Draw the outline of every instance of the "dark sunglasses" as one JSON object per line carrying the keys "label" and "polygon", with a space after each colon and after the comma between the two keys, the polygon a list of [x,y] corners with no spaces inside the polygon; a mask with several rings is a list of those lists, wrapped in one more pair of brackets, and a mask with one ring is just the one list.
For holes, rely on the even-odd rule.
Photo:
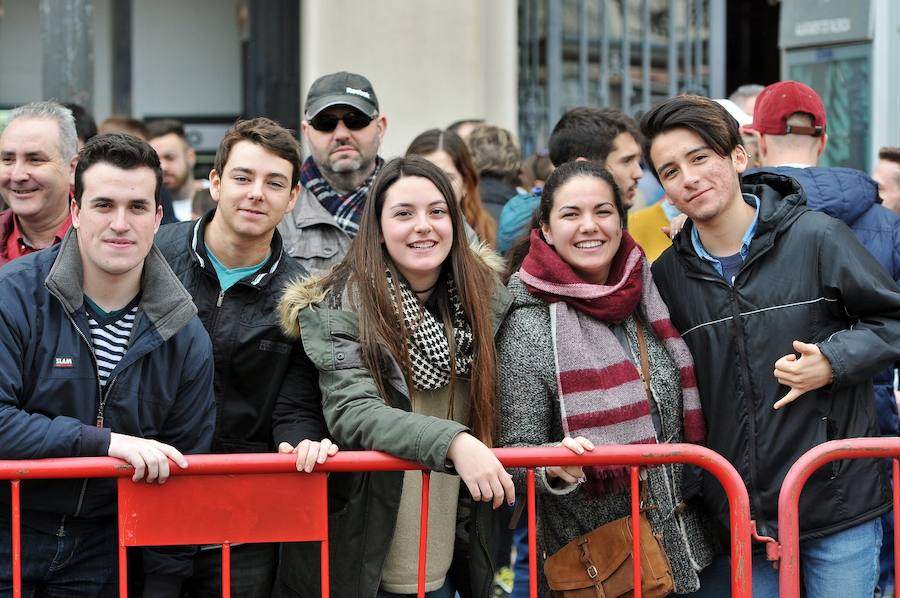
{"label": "dark sunglasses", "polygon": [[321,132],[331,132],[335,130],[339,121],[342,121],[348,130],[360,130],[368,126],[374,119],[359,112],[354,111],[350,111],[339,117],[332,113],[321,113],[312,118],[309,122],[314,129]]}

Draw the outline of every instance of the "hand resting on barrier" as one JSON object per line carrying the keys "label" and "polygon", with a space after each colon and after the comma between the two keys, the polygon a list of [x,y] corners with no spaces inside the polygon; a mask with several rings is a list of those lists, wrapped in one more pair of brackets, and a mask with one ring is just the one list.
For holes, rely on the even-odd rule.
{"label": "hand resting on barrier", "polygon": [[188,468],[188,463],[182,453],[172,446],[153,440],[112,432],[107,456],[121,459],[133,466],[135,471],[132,479],[135,483],[146,477],[146,482],[151,483],[155,481],[161,484],[165,483],[170,474],[169,458],[183,469]]}
{"label": "hand resting on barrier", "polygon": [[339,450],[338,445],[334,444],[330,439],[325,438],[320,441],[313,441],[308,439],[302,440],[295,448],[286,442],[281,442],[278,448],[278,452],[282,454],[296,453],[296,467],[298,471],[309,473],[313,471],[315,465],[325,463],[326,459],[337,454]]}
{"label": "hand resting on barrier", "polygon": [[[576,484],[585,481],[585,475],[581,466],[552,466],[546,468],[545,473],[548,478],[552,478],[557,477],[569,484]],[[581,436],[573,438],[566,436],[558,446],[567,448],[573,452],[580,455],[586,450],[591,452],[594,448],[593,443],[586,438]]]}
{"label": "hand resting on barrier", "polygon": [[511,506],[515,501],[515,491],[512,476],[507,472],[491,450],[480,441],[470,434],[464,432],[456,435],[450,445],[447,455],[458,474],[469,490],[475,501],[493,502],[493,509],[498,508],[505,500]]}

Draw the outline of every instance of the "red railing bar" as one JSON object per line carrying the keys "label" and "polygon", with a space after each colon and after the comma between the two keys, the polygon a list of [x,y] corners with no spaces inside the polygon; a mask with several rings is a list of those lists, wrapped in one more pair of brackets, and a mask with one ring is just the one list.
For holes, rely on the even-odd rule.
{"label": "red railing bar", "polygon": [[[823,465],[837,460],[859,458],[894,458],[900,456],[900,438],[873,437],[836,440],[826,442],[811,449],[800,457],[792,466],[785,477],[780,493],[778,506],[779,520],[779,539],[781,544],[782,556],[779,568],[779,585],[782,598],[800,598],[799,553],[799,500],[804,485],[810,476]],[[895,492],[894,505],[897,505],[895,477]],[[895,474],[897,469],[895,460],[894,468]]]}
{"label": "red railing bar", "polygon": [[641,598],[642,592],[641,562],[640,541],[640,522],[639,467],[635,466],[630,466],[631,488],[631,508],[633,552],[632,556],[633,566],[633,598]]}
{"label": "red railing bar", "polygon": [[526,471],[527,497],[528,521],[529,571],[529,590],[530,598],[537,598],[538,577],[537,572],[536,518],[535,470],[529,467]]}
{"label": "red railing bar", "polygon": [[428,517],[429,511],[430,475],[430,471],[422,471],[421,502],[419,546],[417,593],[418,598],[424,598],[425,594],[427,551]]}
{"label": "red railing bar", "polygon": [[[550,466],[595,465],[613,465],[638,466],[652,464],[680,463],[697,465],[708,471],[721,482],[729,499],[731,528],[732,574],[732,594],[735,598],[750,597],[751,577],[749,499],[740,477],[725,458],[702,446],[685,444],[605,446],[603,450],[578,455],[565,448],[532,447],[526,448],[493,449],[505,467],[533,468]],[[133,475],[133,468],[119,460],[106,457],[91,458],[70,458],[18,461],[0,460],[0,480],[51,478],[120,477]],[[257,454],[195,455],[186,457],[190,465],[187,471],[172,465],[172,475],[247,474],[293,472],[296,466],[292,456],[272,453]],[[348,451],[335,456],[316,468],[321,472],[424,470],[422,465],[373,451]],[[529,542],[536,558],[533,518],[529,530]],[[323,593],[327,596],[328,576],[322,575]],[[534,500],[529,500],[529,517],[534,518]]]}
{"label": "red railing bar", "polygon": [[21,567],[20,502],[20,484],[18,480],[11,481],[11,528],[12,550],[12,562],[13,598],[21,598]]}

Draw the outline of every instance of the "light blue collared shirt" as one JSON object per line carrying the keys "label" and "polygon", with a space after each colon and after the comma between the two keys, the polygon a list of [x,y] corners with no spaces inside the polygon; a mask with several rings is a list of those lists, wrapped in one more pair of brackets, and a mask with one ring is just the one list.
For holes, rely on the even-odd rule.
{"label": "light blue collared shirt", "polygon": [[[754,236],[758,221],[760,201],[758,197],[752,194],[744,193],[742,195],[745,202],[749,205],[755,205],[755,213],[753,219],[743,237],[740,249],[740,255],[743,261],[748,254],[751,242]],[[703,246],[696,225],[691,228],[691,240],[696,254],[702,259],[711,262],[714,267],[720,276],[724,276],[723,268],[720,260],[708,253]]]}

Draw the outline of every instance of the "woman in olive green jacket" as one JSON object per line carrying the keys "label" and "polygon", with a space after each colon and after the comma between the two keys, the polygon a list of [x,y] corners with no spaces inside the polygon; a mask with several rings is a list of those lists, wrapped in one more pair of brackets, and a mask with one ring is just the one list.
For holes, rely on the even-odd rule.
{"label": "woman in olive green jacket", "polygon": [[[307,469],[334,452],[330,441],[350,450],[379,450],[423,464],[432,471],[429,516],[426,596],[488,596],[492,575],[487,536],[491,527],[491,507],[515,500],[512,479],[488,448],[493,442],[495,381],[494,337],[510,302],[492,267],[466,243],[462,215],[444,172],[419,156],[389,161],[373,184],[356,239],[346,259],[325,278],[304,281],[289,288],[281,304],[283,321],[288,332],[301,339],[307,354],[318,369],[324,416],[331,439],[297,445],[298,469]],[[332,596],[389,597],[416,593],[421,475],[420,471],[331,475],[329,493]],[[318,563],[301,544],[284,547],[278,586],[283,595],[318,595]],[[296,397],[311,394],[298,391],[295,398],[284,392],[278,411],[302,413],[308,411]]]}

